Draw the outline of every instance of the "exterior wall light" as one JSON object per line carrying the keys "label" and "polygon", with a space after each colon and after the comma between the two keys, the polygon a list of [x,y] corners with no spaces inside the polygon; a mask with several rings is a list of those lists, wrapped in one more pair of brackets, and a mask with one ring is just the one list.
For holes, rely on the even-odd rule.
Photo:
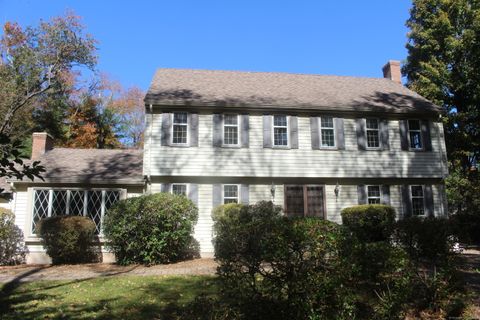
{"label": "exterior wall light", "polygon": [[272,182],[270,190],[271,195],[272,203],[274,203],[275,197],[275,193],[276,187],[274,183]]}
{"label": "exterior wall light", "polygon": [[340,190],[340,187],[338,183],[337,181],[334,191],[336,199],[337,202],[339,194]]}

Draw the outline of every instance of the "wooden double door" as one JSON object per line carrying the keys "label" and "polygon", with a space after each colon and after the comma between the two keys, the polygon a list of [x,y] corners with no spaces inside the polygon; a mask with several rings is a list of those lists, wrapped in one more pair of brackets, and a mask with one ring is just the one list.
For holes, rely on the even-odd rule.
{"label": "wooden double door", "polygon": [[326,218],[325,185],[285,185],[284,189],[285,195],[284,212],[289,216],[306,216]]}

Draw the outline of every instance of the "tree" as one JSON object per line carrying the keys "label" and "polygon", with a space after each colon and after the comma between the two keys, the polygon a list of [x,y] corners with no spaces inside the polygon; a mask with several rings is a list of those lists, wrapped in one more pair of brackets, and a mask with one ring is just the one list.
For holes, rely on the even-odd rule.
{"label": "tree", "polygon": [[[444,123],[451,176],[447,179],[447,183],[450,206],[454,212],[478,212],[478,208],[474,204],[480,201],[480,195],[474,190],[480,190],[480,184],[477,163],[480,156],[480,0],[414,0],[407,25],[410,29],[407,46],[408,56],[402,72],[407,76],[407,86],[437,104],[444,108]],[[468,203],[461,195],[472,195]]]}

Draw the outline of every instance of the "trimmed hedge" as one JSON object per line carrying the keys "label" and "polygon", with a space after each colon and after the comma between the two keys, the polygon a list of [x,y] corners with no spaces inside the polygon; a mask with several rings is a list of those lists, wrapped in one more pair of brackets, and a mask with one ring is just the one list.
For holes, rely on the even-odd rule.
{"label": "trimmed hedge", "polygon": [[56,216],[42,219],[37,226],[37,230],[47,254],[51,257],[53,264],[71,264],[93,262],[97,262],[99,258],[99,246],[98,239],[95,234],[96,227],[94,222],[90,218],[79,216]]}
{"label": "trimmed hedge", "polygon": [[24,263],[27,250],[24,241],[23,232],[15,224],[15,215],[9,210],[4,208],[0,208],[0,265],[14,265]]}
{"label": "trimmed hedge", "polygon": [[385,241],[389,239],[393,231],[395,223],[395,209],[387,205],[373,204],[371,205],[359,205],[350,207],[343,209],[341,213],[343,225],[345,225],[360,241],[369,242]]}
{"label": "trimmed hedge", "polygon": [[193,238],[193,229],[198,217],[198,210],[192,201],[183,196],[174,195],[166,193],[157,193],[123,200],[118,202],[108,210],[104,220],[104,234],[107,246],[113,251],[119,264],[126,265],[134,263],[146,264],[148,265],[174,262],[199,256],[198,244]]}

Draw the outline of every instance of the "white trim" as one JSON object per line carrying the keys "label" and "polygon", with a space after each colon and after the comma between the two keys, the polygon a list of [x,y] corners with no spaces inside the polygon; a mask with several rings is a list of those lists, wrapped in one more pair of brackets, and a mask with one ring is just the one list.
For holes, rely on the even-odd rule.
{"label": "white trim", "polygon": [[[176,146],[189,146],[190,138],[190,133],[189,126],[190,128],[189,117],[189,112],[179,111],[177,112],[172,112],[171,115],[171,145]],[[187,138],[185,143],[175,143],[173,142],[174,134],[174,125],[175,127],[174,118],[174,114],[186,114],[187,117],[187,121],[185,125],[185,123],[180,123],[176,125],[182,125],[186,126],[186,128]]]}
{"label": "white trim", "polygon": [[[337,145],[336,141],[337,137],[336,134],[336,130],[335,117],[331,116],[320,116],[322,117],[318,117],[319,137],[319,141],[320,149],[337,149]],[[322,143],[322,123],[321,119],[324,118],[331,118],[332,120],[332,127],[326,127],[323,129],[328,130],[333,130],[333,139],[334,145],[332,146],[324,146]]]}
{"label": "white trim", "polygon": [[[290,117],[289,115],[281,114],[271,115],[272,126],[271,130],[272,148],[290,148],[290,143],[291,145],[290,138]],[[286,128],[287,130],[286,134],[287,136],[287,145],[276,145],[275,142],[275,128]],[[286,117],[286,126],[275,126],[275,116],[282,116]]]}
{"label": "white trim", "polygon": [[169,191],[172,195],[173,193],[173,186],[176,185],[180,185],[185,186],[185,195],[183,196],[188,197],[189,188],[189,184],[187,183],[173,183],[171,184],[170,185]]}
{"label": "white trim", "polygon": [[[377,204],[382,204],[383,194],[382,190],[382,186],[380,185],[366,185],[366,196],[367,204],[370,204],[369,201],[370,198],[373,199],[379,199],[379,203]],[[369,187],[378,187],[379,189],[379,197],[373,197],[369,197],[368,190]]]}
{"label": "white trim", "polygon": [[[424,141],[422,133],[422,124],[421,120],[417,119],[408,119],[407,122],[407,132],[408,146],[409,150],[416,150],[416,151],[420,150],[424,150]],[[419,148],[412,148],[411,145],[410,134],[411,130],[413,132],[418,132],[419,134],[421,147]],[[418,121],[419,125],[419,129],[410,129],[410,125],[409,122],[412,121]]]}
{"label": "white trim", "polygon": [[[241,134],[240,130],[241,122],[241,118],[239,114],[231,113],[224,113],[226,114],[222,114],[222,121],[221,125],[222,129],[222,147],[239,147],[240,145]],[[233,127],[237,126],[237,143],[235,144],[226,144],[225,141],[225,126]],[[225,117],[226,115],[235,116],[237,117],[237,125],[225,124]]]}
{"label": "white trim", "polygon": [[[409,185],[409,192],[410,202],[411,212],[412,216],[417,216],[421,217],[426,216],[426,212],[425,193],[425,186],[423,185]],[[413,204],[413,199],[415,198],[417,199],[421,198],[423,203],[423,214],[421,215],[417,215],[414,213]],[[417,196],[413,197],[412,192],[412,187],[415,187],[421,187],[422,189],[422,197]]]}
{"label": "white trim", "polygon": [[[365,138],[366,144],[365,146],[367,150],[377,150],[381,149],[381,145],[380,120],[379,118],[369,118],[371,117],[363,119],[365,120]],[[378,147],[369,147],[368,144],[368,131],[376,131],[378,135]],[[377,122],[377,129],[369,129],[367,125],[367,120],[376,120]]]}
{"label": "white trim", "polygon": [[236,186],[237,188],[237,197],[229,197],[226,199],[235,199],[238,201],[235,203],[239,204],[240,203],[241,195],[240,196],[241,190],[241,185],[239,184],[222,184],[222,204],[225,204],[225,186]]}

